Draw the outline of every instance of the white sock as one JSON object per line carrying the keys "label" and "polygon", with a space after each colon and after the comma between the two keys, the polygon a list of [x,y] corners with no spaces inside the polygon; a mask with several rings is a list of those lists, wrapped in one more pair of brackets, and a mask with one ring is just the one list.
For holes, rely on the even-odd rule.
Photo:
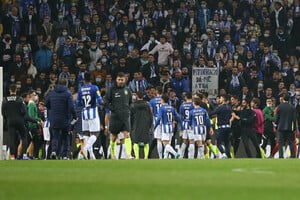
{"label": "white sock", "polygon": [[111,152],[110,146],[110,144],[107,149],[107,158],[109,158],[111,153],[110,150]]}
{"label": "white sock", "polygon": [[200,158],[203,158],[204,156],[204,145],[200,145],[199,147],[198,145],[198,156],[196,157]]}
{"label": "white sock", "polygon": [[122,149],[121,156],[122,159],[126,159],[127,157],[125,144],[121,144]]}
{"label": "white sock", "polygon": [[157,149],[159,157],[159,159],[162,159],[162,152],[163,154],[162,149],[163,151],[162,142],[161,141],[157,141]]}
{"label": "white sock", "polygon": [[48,152],[49,144],[45,144],[45,159],[47,159]]}
{"label": "white sock", "polygon": [[175,156],[176,154],[176,152],[170,144],[167,144],[165,148],[169,149],[167,151]]}
{"label": "white sock", "polygon": [[188,158],[190,159],[194,159],[195,149],[195,145],[193,144],[189,144],[188,153]]}
{"label": "white sock", "polygon": [[167,159],[168,158],[169,150],[167,147],[167,144],[164,149],[164,159]]}
{"label": "white sock", "polygon": [[180,151],[180,158],[183,158],[185,153],[185,150],[187,145],[184,143],[182,143]]}
{"label": "white sock", "polygon": [[93,148],[92,147],[88,149],[88,151],[90,155],[90,159],[92,160],[96,159],[94,153],[93,152]]}
{"label": "white sock", "polygon": [[88,150],[94,146],[92,145],[96,142],[97,138],[95,135],[91,135],[88,139],[85,148],[84,146],[85,151]]}
{"label": "white sock", "polygon": [[119,159],[120,152],[121,148],[121,144],[120,144],[116,146],[116,159]]}

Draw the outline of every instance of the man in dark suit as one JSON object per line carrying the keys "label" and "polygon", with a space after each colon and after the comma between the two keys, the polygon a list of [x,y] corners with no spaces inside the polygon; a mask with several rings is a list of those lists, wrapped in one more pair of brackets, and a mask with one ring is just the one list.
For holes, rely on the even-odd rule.
{"label": "man in dark suit", "polygon": [[283,158],[283,145],[286,140],[287,140],[290,148],[291,154],[291,158],[295,158],[294,143],[294,130],[298,130],[298,126],[296,123],[296,110],[294,106],[290,104],[289,103],[289,95],[285,94],[283,96],[283,102],[279,105],[277,109],[277,113],[275,119],[275,124],[277,128],[278,135],[279,141],[278,139],[279,151],[279,158]]}
{"label": "man in dark suit", "polygon": [[154,86],[157,86],[159,82],[159,68],[154,61],[155,61],[154,55],[150,54],[148,56],[148,63],[142,67],[142,73],[146,80],[149,81],[150,84]]}

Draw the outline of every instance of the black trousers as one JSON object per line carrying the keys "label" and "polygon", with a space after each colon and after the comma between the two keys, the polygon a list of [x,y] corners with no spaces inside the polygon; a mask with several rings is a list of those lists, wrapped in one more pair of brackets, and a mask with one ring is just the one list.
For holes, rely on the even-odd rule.
{"label": "black trousers", "polygon": [[241,137],[241,129],[238,125],[238,127],[232,127],[231,129],[232,135],[231,139],[231,143],[234,149],[234,155],[236,155],[239,145]]}
{"label": "black trousers", "polygon": [[294,145],[294,135],[293,131],[279,131],[278,129],[277,133],[278,131],[278,135],[279,139],[278,142],[279,154],[279,158],[283,158],[283,145],[285,141],[289,141],[288,142],[290,148],[291,154],[291,158],[295,158]]}
{"label": "black trousers", "polygon": [[269,141],[271,148],[271,152],[272,152],[275,146],[276,142],[276,136],[273,130],[265,130],[264,134],[265,138],[263,141],[262,147],[266,152],[266,147],[268,144]]}
{"label": "black trousers", "polygon": [[256,158],[261,158],[261,155],[259,145],[257,139],[257,137],[255,131],[250,128],[249,128],[246,127],[241,129],[241,137],[244,145],[245,151],[247,155],[248,158],[250,158],[252,157],[249,145],[249,141],[250,139],[255,148],[256,152]]}
{"label": "black trousers", "polygon": [[[11,155],[13,155],[17,156],[18,146],[20,141],[19,139],[23,140],[22,141],[22,148],[23,154],[26,153],[27,145],[27,135],[24,123],[22,122],[14,124],[9,124],[8,127],[8,131],[10,140],[9,145]],[[20,139],[19,137],[20,135]]]}

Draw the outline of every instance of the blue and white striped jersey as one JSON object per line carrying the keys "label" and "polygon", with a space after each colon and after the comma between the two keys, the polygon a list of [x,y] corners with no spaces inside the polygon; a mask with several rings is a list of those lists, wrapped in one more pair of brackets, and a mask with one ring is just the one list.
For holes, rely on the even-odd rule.
{"label": "blue and white striped jersey", "polygon": [[152,108],[154,118],[157,118],[159,113],[159,110],[161,106],[161,96],[157,96],[157,97],[152,98],[149,103],[150,103],[150,107]]}
{"label": "blue and white striped jersey", "polygon": [[179,112],[180,115],[182,120],[182,126],[183,130],[186,130],[190,129],[190,111],[195,108],[194,107],[192,102],[183,102],[180,107]]}
{"label": "blue and white striped jersey", "polygon": [[162,121],[161,127],[162,125],[162,131],[165,133],[172,133],[174,132],[174,128],[173,128],[175,120],[175,117],[179,125],[180,123],[181,125],[181,120],[179,115],[173,107],[169,105],[162,105],[159,110],[159,113],[157,119],[156,118],[154,129],[160,124],[160,121]]}
{"label": "blue and white striped jersey", "polygon": [[87,119],[94,119],[98,117],[98,109],[97,104],[102,104],[103,102],[99,90],[97,86],[92,84],[86,84],[81,87],[78,92],[78,96],[76,102],[76,104],[83,107],[82,110],[82,119],[86,120]]}
{"label": "blue and white striped jersey", "polygon": [[194,108],[190,113],[190,118],[191,126],[192,126],[194,130],[194,134],[206,134],[207,132],[206,127],[212,128],[209,116],[206,110],[200,107],[197,108]]}

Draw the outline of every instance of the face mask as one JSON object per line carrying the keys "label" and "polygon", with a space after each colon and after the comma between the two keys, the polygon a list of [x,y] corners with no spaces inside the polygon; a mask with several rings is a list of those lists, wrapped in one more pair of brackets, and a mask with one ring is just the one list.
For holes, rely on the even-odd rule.
{"label": "face mask", "polygon": [[102,63],[106,63],[107,61],[107,59],[106,58],[102,58],[101,61]]}
{"label": "face mask", "polygon": [[41,94],[41,90],[37,90],[36,92],[37,94]]}
{"label": "face mask", "polygon": [[264,34],[264,37],[267,37],[265,38],[269,37],[269,34]]}
{"label": "face mask", "polygon": [[115,46],[115,43],[110,43],[110,46],[113,47]]}
{"label": "face mask", "polygon": [[102,66],[101,65],[97,65],[96,68],[97,70],[101,70]]}
{"label": "face mask", "polygon": [[91,47],[92,50],[96,50],[97,46],[93,45]]}
{"label": "face mask", "polygon": [[24,52],[25,51],[28,51],[30,49],[27,47],[23,47]]}
{"label": "face mask", "polygon": [[267,104],[267,107],[272,107],[272,104]]}
{"label": "face mask", "polygon": [[254,21],[252,20],[248,21],[251,23],[249,24],[254,24]]}
{"label": "face mask", "polygon": [[125,44],[122,43],[117,44],[121,47]]}
{"label": "face mask", "polygon": [[189,28],[185,28],[184,31],[186,33],[190,32],[189,31]]}
{"label": "face mask", "polygon": [[136,23],[137,26],[140,26],[141,24],[140,20],[139,22],[138,20]]}
{"label": "face mask", "polygon": [[206,8],[206,4],[201,4],[201,6],[203,9]]}
{"label": "face mask", "polygon": [[100,83],[101,82],[101,78],[97,78],[95,79],[97,83]]}
{"label": "face mask", "polygon": [[238,58],[238,56],[234,56],[234,60],[237,60]]}
{"label": "face mask", "polygon": [[10,80],[13,84],[15,81],[15,79],[10,79]]}
{"label": "face mask", "polygon": [[77,65],[80,65],[82,62],[83,61],[77,61]]}
{"label": "face mask", "polygon": [[229,43],[231,41],[229,40],[225,40],[226,43]]}
{"label": "face mask", "polygon": [[290,68],[285,66],[284,65],[283,70],[288,70]]}
{"label": "face mask", "polygon": [[22,85],[18,84],[16,85],[17,89],[20,89],[22,87],[20,86]]}
{"label": "face mask", "polygon": [[148,63],[148,60],[144,60],[142,59],[140,60],[142,65],[144,65]]}
{"label": "face mask", "polygon": [[100,48],[103,49],[105,48],[105,45],[100,45]]}
{"label": "face mask", "polygon": [[233,19],[231,18],[227,18],[227,21],[231,21]]}
{"label": "face mask", "polygon": [[187,50],[189,49],[188,46],[184,46],[184,49]]}
{"label": "face mask", "polygon": [[296,72],[298,71],[298,68],[293,68],[293,71]]}
{"label": "face mask", "polygon": [[34,101],[37,101],[38,99],[38,95],[35,95],[34,97]]}
{"label": "face mask", "polygon": [[254,42],[257,40],[255,38],[250,38],[252,39],[249,41]]}
{"label": "face mask", "polygon": [[280,34],[281,36],[285,33],[283,32],[279,32],[279,36]]}
{"label": "face mask", "polygon": [[43,0],[43,3],[47,3],[47,0]]}
{"label": "face mask", "polygon": [[128,36],[128,34],[123,34],[124,38],[127,38]]}
{"label": "face mask", "polygon": [[155,41],[155,38],[154,37],[150,37],[150,41],[153,41],[151,42]]}
{"label": "face mask", "polygon": [[75,22],[74,24],[77,26],[81,25],[80,24],[80,22]]}
{"label": "face mask", "polygon": [[240,45],[243,46],[245,45],[245,42],[240,42]]}
{"label": "face mask", "polygon": [[176,25],[171,25],[171,28],[174,29],[176,28]]}
{"label": "face mask", "polygon": [[67,32],[62,32],[63,37],[64,36],[67,36]]}
{"label": "face mask", "polygon": [[161,33],[163,34],[161,35],[164,35],[165,37],[166,33],[165,31]]}
{"label": "face mask", "polygon": [[278,53],[273,53],[274,56],[278,56]]}
{"label": "face mask", "polygon": [[83,46],[78,46],[78,50],[79,48],[80,50],[84,48]]}
{"label": "face mask", "polygon": [[44,19],[44,23],[47,24],[48,24],[50,20],[48,19]]}
{"label": "face mask", "polygon": [[202,48],[202,45],[201,44],[197,44],[197,48]]}
{"label": "face mask", "polygon": [[61,16],[60,14],[58,17],[59,20],[62,20],[63,18],[62,14]]}
{"label": "face mask", "polygon": [[263,84],[259,83],[258,86],[258,88],[263,88]]}

